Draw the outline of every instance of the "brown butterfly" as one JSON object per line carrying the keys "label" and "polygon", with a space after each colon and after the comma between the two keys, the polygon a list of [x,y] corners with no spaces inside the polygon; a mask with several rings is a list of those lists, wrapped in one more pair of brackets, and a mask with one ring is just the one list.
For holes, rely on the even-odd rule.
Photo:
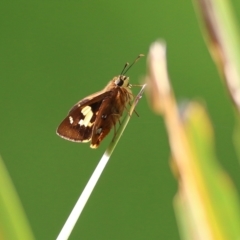
{"label": "brown butterfly", "polygon": [[85,98],[74,105],[70,110],[67,117],[62,121],[57,130],[57,134],[61,137],[67,140],[75,142],[87,142],[91,141],[90,148],[97,148],[101,142],[106,136],[114,125],[114,130],[116,124],[120,119],[127,104],[130,104],[133,98],[132,90],[130,89],[132,85],[129,84],[129,77],[125,76],[128,70],[144,55],[141,53],[129,67],[129,63],[126,63],[120,75],[113,78],[102,91],[93,94]]}

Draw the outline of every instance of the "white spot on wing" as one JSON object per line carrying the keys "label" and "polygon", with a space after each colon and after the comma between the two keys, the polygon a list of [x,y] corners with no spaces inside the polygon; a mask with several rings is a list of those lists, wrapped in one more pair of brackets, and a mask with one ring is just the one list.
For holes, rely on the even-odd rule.
{"label": "white spot on wing", "polygon": [[84,124],[84,120],[82,118],[79,122],[79,124],[80,126]]}
{"label": "white spot on wing", "polygon": [[90,147],[94,149],[95,149],[99,146],[97,144],[93,144],[95,145],[91,144]]}
{"label": "white spot on wing", "polygon": [[72,116],[69,116],[69,120],[70,124],[73,124],[73,120]]}
{"label": "white spot on wing", "polygon": [[87,126],[91,127],[93,123],[90,123],[91,118],[92,120],[93,112],[92,112],[90,107],[89,107],[90,109],[87,113],[85,112],[86,114],[83,113],[83,111],[86,107],[80,112],[82,112],[85,117],[85,118],[80,120],[79,123],[80,126],[83,126],[83,124],[86,128]]}
{"label": "white spot on wing", "polygon": [[91,111],[92,113],[91,108],[90,106],[88,106],[84,107],[81,111],[81,113],[85,116]]}

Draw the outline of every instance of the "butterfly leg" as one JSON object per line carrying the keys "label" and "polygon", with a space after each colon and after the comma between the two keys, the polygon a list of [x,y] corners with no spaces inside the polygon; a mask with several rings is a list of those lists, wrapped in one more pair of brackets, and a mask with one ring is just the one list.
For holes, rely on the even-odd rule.
{"label": "butterfly leg", "polygon": [[[134,112],[139,118],[139,115],[134,108]],[[131,116],[127,108],[125,107],[128,112],[129,116]],[[128,104],[131,106],[133,105],[129,102]]]}

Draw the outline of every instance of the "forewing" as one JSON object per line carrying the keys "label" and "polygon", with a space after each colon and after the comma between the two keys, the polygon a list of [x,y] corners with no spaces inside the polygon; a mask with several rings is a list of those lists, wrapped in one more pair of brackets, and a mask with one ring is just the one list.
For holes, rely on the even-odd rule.
{"label": "forewing", "polygon": [[92,131],[98,112],[101,105],[103,101],[111,92],[104,92],[102,93],[98,93],[94,95],[91,95],[82,100],[75,105],[73,107],[69,112],[68,116],[62,121],[57,130],[57,134],[61,137],[70,141],[77,142],[87,142],[91,140],[92,136]]}

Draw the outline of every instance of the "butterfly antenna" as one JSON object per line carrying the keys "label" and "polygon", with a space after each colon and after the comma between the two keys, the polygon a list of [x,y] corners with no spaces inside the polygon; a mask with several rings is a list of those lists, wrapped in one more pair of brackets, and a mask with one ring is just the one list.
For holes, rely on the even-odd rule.
{"label": "butterfly antenna", "polygon": [[[128,71],[140,58],[144,56],[143,54],[140,54],[133,62],[129,67],[129,63],[126,63],[123,70],[121,74],[122,76],[122,74],[125,75]],[[125,73],[124,71],[125,69]]]}
{"label": "butterfly antenna", "polygon": [[123,70],[122,70],[120,75],[123,75],[123,73],[125,70],[129,65],[128,61],[124,66]]}

